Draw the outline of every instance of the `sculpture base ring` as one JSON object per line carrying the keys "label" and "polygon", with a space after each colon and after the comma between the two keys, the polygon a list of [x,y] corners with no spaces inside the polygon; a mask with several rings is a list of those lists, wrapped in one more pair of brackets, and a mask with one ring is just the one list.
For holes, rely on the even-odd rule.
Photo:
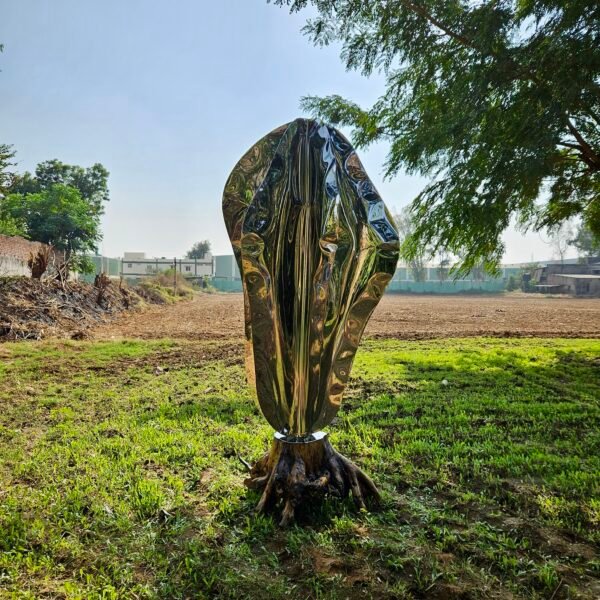
{"label": "sculpture base ring", "polygon": [[318,431],[304,436],[291,436],[281,432],[275,432],[274,437],[276,440],[290,444],[306,444],[320,441],[326,438],[328,434],[322,431]]}
{"label": "sculpture base ring", "polygon": [[262,494],[256,508],[257,512],[265,512],[282,504],[280,525],[285,526],[291,523],[295,518],[296,507],[300,506],[304,498],[331,495],[343,498],[351,493],[358,508],[365,509],[367,500],[371,499],[375,503],[380,502],[380,495],[372,480],[359,468],[347,458],[334,450],[325,433],[319,432],[321,438],[310,441],[288,441],[283,434],[275,434],[271,448],[251,469],[250,476],[243,482],[251,489],[262,490]]}

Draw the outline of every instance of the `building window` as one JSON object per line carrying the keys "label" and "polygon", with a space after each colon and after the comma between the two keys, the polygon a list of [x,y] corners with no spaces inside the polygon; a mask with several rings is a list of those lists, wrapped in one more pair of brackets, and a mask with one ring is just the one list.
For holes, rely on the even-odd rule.
{"label": "building window", "polygon": [[132,263],[127,263],[127,268],[132,268]]}
{"label": "building window", "polygon": [[186,266],[185,269],[186,272],[190,272],[191,271],[191,267],[190,266]]}

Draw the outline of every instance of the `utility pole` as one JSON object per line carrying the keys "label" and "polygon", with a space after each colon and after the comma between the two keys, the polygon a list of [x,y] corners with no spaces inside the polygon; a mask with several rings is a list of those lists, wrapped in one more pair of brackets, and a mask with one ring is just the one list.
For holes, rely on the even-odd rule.
{"label": "utility pole", "polygon": [[177,260],[175,256],[174,261],[174,266],[173,285],[173,291],[175,297],[177,294]]}

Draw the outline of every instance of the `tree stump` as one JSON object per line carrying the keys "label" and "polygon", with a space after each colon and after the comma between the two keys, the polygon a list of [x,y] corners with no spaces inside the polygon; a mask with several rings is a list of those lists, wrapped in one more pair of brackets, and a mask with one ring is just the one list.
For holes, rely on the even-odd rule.
{"label": "tree stump", "polygon": [[270,450],[251,468],[250,475],[244,482],[247,487],[264,491],[256,508],[257,512],[265,512],[280,502],[284,504],[280,526],[286,526],[294,520],[295,510],[306,497],[332,495],[344,498],[351,492],[355,503],[359,508],[366,508],[366,500],[371,499],[378,504],[380,500],[380,495],[373,481],[359,468],[347,458],[335,451],[324,433],[318,432],[312,441],[287,441],[281,434],[276,434]]}

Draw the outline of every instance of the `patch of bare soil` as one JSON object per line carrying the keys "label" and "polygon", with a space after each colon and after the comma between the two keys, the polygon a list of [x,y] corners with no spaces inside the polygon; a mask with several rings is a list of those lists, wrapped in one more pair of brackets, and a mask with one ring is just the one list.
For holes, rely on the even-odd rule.
{"label": "patch of bare soil", "polygon": [[183,301],[173,304],[148,307],[144,312],[124,314],[119,318],[96,329],[93,333],[94,337],[101,339],[123,338],[152,339],[168,338],[194,340],[219,340],[229,338],[240,338],[243,334],[243,299],[241,294],[214,294],[198,293],[189,301]]}
{"label": "patch of bare soil", "polygon": [[82,282],[69,282],[64,285],[54,280],[42,281],[25,277],[0,277],[0,341],[24,339],[39,339],[47,337],[69,337],[78,339],[87,337],[87,330],[114,317],[124,311],[139,308],[142,303],[142,298],[130,289],[109,283],[101,289]]}
{"label": "patch of bare soil", "polygon": [[443,337],[491,336],[500,337],[573,337],[600,338],[600,299],[585,299],[566,297],[545,297],[540,295],[520,293],[494,296],[420,296],[389,294],[385,295],[375,311],[367,327],[367,335],[374,337],[405,339],[423,339]]}
{"label": "patch of bare soil", "polygon": [[[600,299],[580,299],[565,297],[547,297],[529,294],[486,296],[427,296],[387,294],[377,307],[367,327],[366,335],[377,338],[420,339],[478,336],[511,337],[579,337],[600,338]],[[243,337],[243,299],[241,294],[197,294],[192,301],[160,306],[153,306],[139,313],[128,313],[111,322],[96,329],[92,334],[97,338],[133,338],[152,339],[169,338],[194,340],[236,338]]]}

